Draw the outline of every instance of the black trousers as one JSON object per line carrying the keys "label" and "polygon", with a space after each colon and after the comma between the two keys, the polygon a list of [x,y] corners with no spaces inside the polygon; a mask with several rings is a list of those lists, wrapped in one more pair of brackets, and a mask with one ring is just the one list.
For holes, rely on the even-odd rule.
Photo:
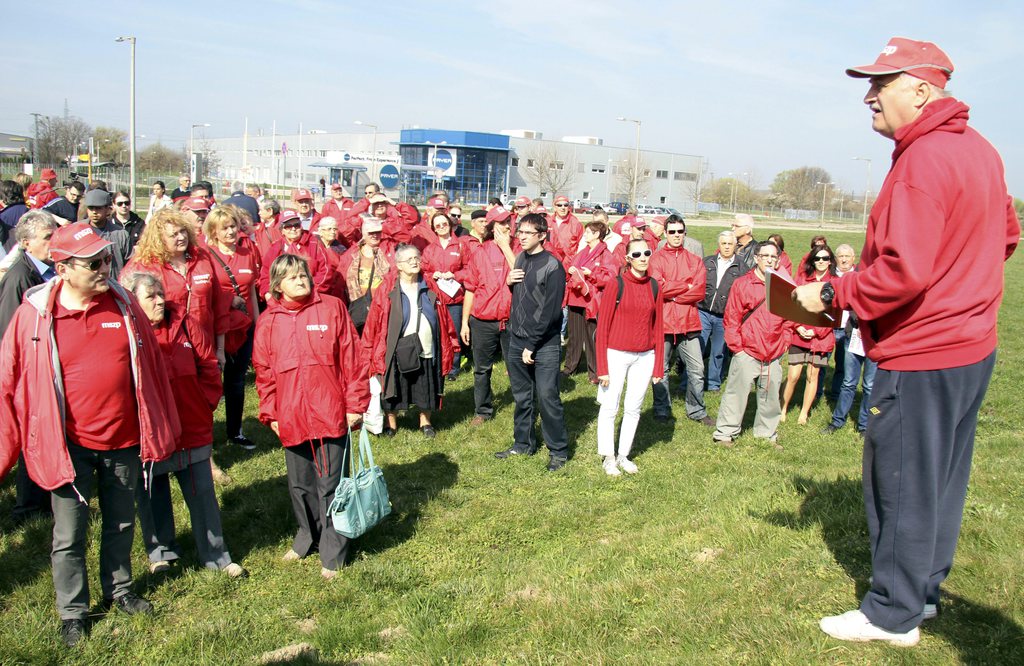
{"label": "black trousers", "polygon": [[872,555],[872,587],[861,602],[861,610],[873,624],[893,632],[906,632],[920,624],[924,604],[939,602],[939,587],[950,571],[959,534],[970,471],[978,412],[986,392],[995,362],[995,351],[984,360],[962,367],[928,371],[890,371],[879,368],[875,376],[863,457],[863,488]]}
{"label": "black trousers", "polygon": [[596,320],[587,320],[585,307],[568,306],[567,341],[564,366],[564,374],[570,375],[578,371],[578,367],[585,352],[588,375],[589,379],[596,380],[596,332],[597,324]]}
{"label": "black trousers", "polygon": [[251,327],[243,344],[234,354],[227,355],[223,375],[223,381],[225,404],[225,417],[226,435],[229,439],[241,434],[242,416],[244,411],[245,389],[246,376],[251,361],[253,346],[254,327]]}
{"label": "black trousers", "polygon": [[526,341],[513,335],[510,340],[507,362],[512,394],[515,401],[513,448],[520,452],[534,452],[539,448],[534,432],[535,413],[539,411],[541,419],[541,434],[552,458],[568,459],[568,440],[563,407],[559,393],[560,385],[559,363],[561,350],[559,336],[555,335],[533,351],[533,364],[527,365],[521,360]]}
{"label": "black trousers", "polygon": [[17,520],[28,518],[35,515],[52,514],[50,493],[40,487],[29,477],[23,455],[19,455],[18,462],[18,468],[16,472],[16,500],[12,515]]}
{"label": "black trousers", "polygon": [[491,387],[491,377],[493,365],[498,358],[499,352],[508,362],[508,331],[501,321],[481,320],[471,316],[469,322],[474,369],[474,398],[476,414],[491,419],[494,413],[493,400],[493,391]]}
{"label": "black trousers", "polygon": [[347,556],[349,539],[335,531],[327,511],[342,476],[347,473],[350,437],[347,435],[341,438],[331,438],[313,442],[307,441],[295,446],[285,447],[285,455],[288,485],[294,513],[299,526],[291,548],[303,558],[318,549],[323,569],[336,570],[344,566]]}

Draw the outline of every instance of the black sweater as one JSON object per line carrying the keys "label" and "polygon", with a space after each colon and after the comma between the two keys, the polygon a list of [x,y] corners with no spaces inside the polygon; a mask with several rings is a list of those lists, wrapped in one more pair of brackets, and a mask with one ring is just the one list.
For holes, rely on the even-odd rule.
{"label": "black sweater", "polygon": [[511,312],[508,325],[510,333],[525,341],[525,347],[534,352],[552,338],[559,335],[561,324],[561,310],[565,292],[566,276],[562,264],[547,250],[535,254],[519,253],[513,268],[523,269],[525,273],[523,281],[512,286]]}

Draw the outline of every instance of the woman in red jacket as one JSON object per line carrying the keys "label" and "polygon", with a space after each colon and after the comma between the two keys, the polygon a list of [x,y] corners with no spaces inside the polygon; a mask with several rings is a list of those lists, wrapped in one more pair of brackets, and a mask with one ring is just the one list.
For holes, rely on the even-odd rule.
{"label": "woman in red jacket", "polygon": [[224,540],[220,510],[214,489],[210,459],[213,436],[213,414],[221,395],[221,381],[216,359],[211,355],[201,356],[189,342],[182,311],[174,304],[165,302],[163,286],[156,276],[144,272],[132,272],[121,276],[121,283],[134,294],[152,326],[163,356],[182,429],[175,451],[170,457],[154,464],[148,489],[141,484],[136,487],[136,500],[143,540],[149,559],[151,574],[170,570],[171,563],[180,558],[180,549],[175,539],[175,527],[169,477],[173,472],[188,508],[199,561],[208,569],[221,570],[233,577],[245,577],[246,571],[232,559]]}
{"label": "woman in red jacket", "polygon": [[[600,405],[597,430],[598,452],[603,458],[603,470],[610,476],[619,476],[622,471],[632,474],[637,472],[637,466],[628,458],[639,419],[641,406],[649,384],[660,382],[663,376],[664,332],[662,299],[656,283],[647,273],[652,252],[644,238],[627,241],[626,256],[627,269],[608,283],[601,300],[597,331],[598,401]],[[617,456],[615,450],[614,425],[624,387],[625,395]]]}
{"label": "woman in red jacket", "polygon": [[583,233],[584,246],[572,259],[567,269],[566,302],[568,310],[567,336],[568,340],[562,374],[567,377],[576,372],[584,352],[590,383],[597,384],[596,340],[598,297],[607,284],[615,275],[617,268],[612,255],[603,241],[608,233],[608,225],[598,220],[585,225]]}
{"label": "woman in red jacket", "polygon": [[293,210],[286,210],[280,214],[279,223],[282,238],[272,244],[262,258],[259,282],[260,294],[268,299],[269,283],[269,267],[276,258],[284,254],[294,254],[306,258],[310,269],[315,290],[327,294],[333,286],[333,271],[322,244],[312,233],[302,229],[301,221],[297,212]]}
{"label": "woman in red jacket", "polygon": [[[422,251],[422,273],[432,278],[435,282],[439,280],[453,280],[459,283],[454,294],[450,295],[441,289],[437,290],[439,300],[445,306],[452,321],[461,323],[464,298],[464,289],[461,284],[465,277],[464,272],[468,264],[470,252],[463,241],[455,236],[451,219],[442,212],[436,212],[431,218],[430,223],[437,237],[435,241],[427,245]],[[445,378],[452,382],[459,374],[462,352],[461,345],[457,342],[451,369]]]}
{"label": "woman in red jacket", "polygon": [[[421,273],[421,254],[413,244],[401,244],[395,250],[395,261],[397,270],[386,279],[371,307],[362,339],[370,365],[369,375],[379,377],[387,422],[383,431],[384,436],[395,436],[397,426],[396,411],[409,409],[414,406],[419,409],[419,428],[426,437],[433,438],[437,434],[431,422],[431,413],[439,408],[444,391],[444,376],[451,371],[454,351],[458,343],[448,311],[440,302],[441,293],[432,279]],[[410,359],[402,353],[405,346],[411,346],[416,353],[414,358]],[[412,361],[410,368],[401,366],[408,360]]]}
{"label": "woman in red jacket", "polygon": [[327,511],[350,456],[350,428],[358,426],[369,403],[368,368],[361,344],[342,301],[330,295],[314,292],[308,263],[302,257],[285,254],[275,259],[269,270],[269,302],[256,327],[253,360],[260,403],[259,418],[277,434],[284,448],[289,490],[299,529],[284,560],[298,560],[318,550],[322,566],[321,575],[328,580],[345,564],[349,540],[334,530]]}
{"label": "woman in red jacket", "polygon": [[[836,344],[832,327],[817,327],[794,324],[788,359],[789,366],[787,380],[783,393],[782,414],[781,421],[786,421],[786,414],[804,365],[807,369],[803,400],[797,424],[803,425],[807,423],[810,409],[814,400],[821,369],[827,367],[829,354]],[[796,276],[797,284],[830,281],[836,277],[836,259],[832,250],[826,245],[818,245],[806,258]]]}

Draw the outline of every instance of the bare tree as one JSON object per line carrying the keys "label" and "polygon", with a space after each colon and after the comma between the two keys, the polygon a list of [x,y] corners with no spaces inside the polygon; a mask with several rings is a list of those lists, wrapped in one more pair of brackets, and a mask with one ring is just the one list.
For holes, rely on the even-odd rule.
{"label": "bare tree", "polygon": [[38,151],[39,159],[42,164],[58,164],[82,152],[92,131],[91,126],[76,116],[60,117],[43,116],[39,120],[39,140]]}
{"label": "bare tree", "polygon": [[546,192],[553,195],[563,194],[572,187],[575,181],[575,172],[570,157],[564,153],[556,143],[545,143],[540,146],[532,149],[525,157],[526,162],[525,167],[521,164],[521,168],[525,179],[532,184],[537,185],[541,192]]}
{"label": "bare tree", "polygon": [[221,159],[219,155],[207,138],[204,136],[200,139],[197,152],[202,155],[202,162],[203,172],[202,176],[197,175],[197,177],[201,177],[207,178],[211,176],[216,177],[220,175],[221,165]]}
{"label": "bare tree", "polygon": [[186,155],[184,150],[173,150],[158,142],[149,146],[138,154],[137,166],[140,171],[145,171],[171,173],[178,173],[183,169],[186,161]]}
{"label": "bare tree", "polygon": [[97,126],[93,133],[95,149],[98,161],[105,162],[125,163],[129,158],[128,153],[128,133],[118,128],[102,126]]}
{"label": "bare tree", "polygon": [[614,185],[616,192],[624,195],[630,205],[635,207],[637,203],[649,193],[651,180],[654,174],[650,165],[642,154],[637,162],[635,153],[629,153],[623,152],[615,162]]}

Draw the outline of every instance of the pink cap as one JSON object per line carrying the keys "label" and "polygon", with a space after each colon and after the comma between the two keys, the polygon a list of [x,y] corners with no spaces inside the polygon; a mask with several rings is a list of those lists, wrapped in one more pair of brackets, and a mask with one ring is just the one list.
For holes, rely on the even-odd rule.
{"label": "pink cap", "polygon": [[59,227],[53,232],[49,249],[50,255],[54,261],[62,261],[74,257],[90,257],[113,244],[98,235],[87,220]]}
{"label": "pink cap", "polygon": [[292,193],[291,197],[293,201],[298,202],[306,200],[313,200],[313,196],[310,190],[305,188],[292,189]]}
{"label": "pink cap", "polygon": [[900,37],[893,37],[883,49],[874,63],[846,69],[847,75],[856,78],[864,78],[894,74],[904,72],[920,79],[927,81],[940,88],[944,88],[954,70],[953,64],[946,54],[934,43],[918,41]]}

